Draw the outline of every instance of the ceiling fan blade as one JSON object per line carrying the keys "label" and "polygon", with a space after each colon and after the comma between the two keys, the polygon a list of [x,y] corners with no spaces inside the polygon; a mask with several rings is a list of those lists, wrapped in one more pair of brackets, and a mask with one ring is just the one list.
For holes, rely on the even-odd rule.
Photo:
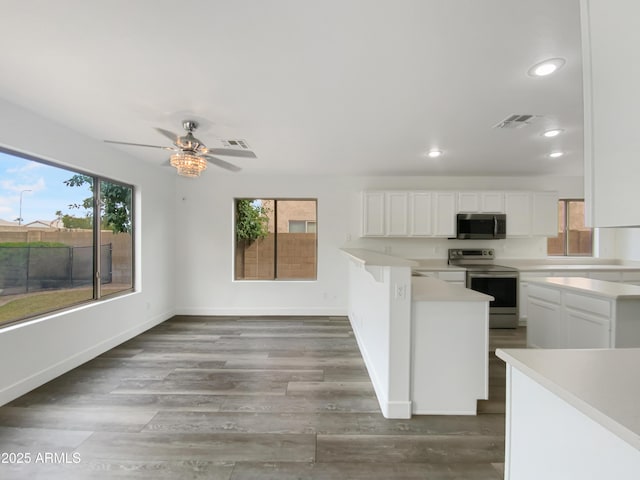
{"label": "ceiling fan blade", "polygon": [[155,127],[157,128],[154,129],[159,132],[161,134],[170,139],[174,144],[178,142],[179,135],[173,133],[167,130],[160,128]]}
{"label": "ceiling fan blade", "polygon": [[207,153],[212,154],[228,156],[232,157],[249,158],[257,158],[256,154],[249,150],[244,150],[224,148],[207,148]]}
{"label": "ceiling fan blade", "polygon": [[200,155],[213,164],[222,168],[235,172],[242,170],[242,168],[215,157],[208,154]]}
{"label": "ceiling fan blade", "polygon": [[123,145],[138,146],[145,147],[158,148],[172,151],[176,150],[175,148],[171,147],[152,145],[135,143],[127,142],[116,141],[108,140],[104,140],[105,143],[119,144]]}

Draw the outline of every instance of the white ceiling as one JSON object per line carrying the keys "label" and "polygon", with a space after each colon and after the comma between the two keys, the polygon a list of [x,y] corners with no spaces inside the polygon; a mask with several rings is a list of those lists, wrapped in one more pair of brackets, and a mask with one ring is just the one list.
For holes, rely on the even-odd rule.
{"label": "white ceiling", "polygon": [[[3,0],[0,12],[0,97],[38,112],[93,138],[162,145],[171,143],[152,128],[159,127],[180,133],[182,119],[193,118],[203,123],[196,135],[209,146],[217,146],[220,139],[244,138],[259,157],[255,159],[228,159],[250,173],[409,175],[582,175],[582,98],[579,0],[30,0]],[[534,78],[526,74],[531,65],[549,57],[565,57],[566,65],[552,77]],[[541,115],[532,125],[518,130],[491,128],[512,113]],[[167,151],[134,147],[115,147],[160,166],[167,160]],[[566,130],[556,139],[542,138],[543,129],[556,126]],[[445,151],[438,160],[423,156],[432,147]],[[557,148],[567,153],[559,159],[549,159],[546,155]],[[233,175],[212,167],[204,175]]]}

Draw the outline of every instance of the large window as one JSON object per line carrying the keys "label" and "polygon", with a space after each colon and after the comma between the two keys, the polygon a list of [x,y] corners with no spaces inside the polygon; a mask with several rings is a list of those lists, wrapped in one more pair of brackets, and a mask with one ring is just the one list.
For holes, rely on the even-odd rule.
{"label": "large window", "polygon": [[548,238],[548,255],[555,256],[591,256],[593,253],[593,233],[591,228],[585,226],[584,204],[584,200],[568,199],[561,199],[558,203],[558,238]]}
{"label": "large window", "polygon": [[313,199],[266,199],[248,198],[235,200],[235,280],[315,280],[317,273],[317,201]]}
{"label": "large window", "polygon": [[5,325],[28,318],[133,289],[133,237],[132,208],[133,190],[131,186],[54,165],[35,159],[0,150],[0,269],[0,325]]}

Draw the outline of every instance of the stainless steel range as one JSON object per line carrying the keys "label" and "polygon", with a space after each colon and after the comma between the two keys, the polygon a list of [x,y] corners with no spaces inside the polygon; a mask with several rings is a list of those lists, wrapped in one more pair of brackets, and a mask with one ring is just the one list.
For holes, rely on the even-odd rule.
{"label": "stainless steel range", "polygon": [[489,312],[490,318],[490,328],[517,328],[519,319],[518,304],[518,288],[519,280],[518,269],[494,264],[495,254],[494,249],[484,248],[482,249],[448,249],[448,263],[466,269],[466,287],[492,296],[494,300],[490,302]]}

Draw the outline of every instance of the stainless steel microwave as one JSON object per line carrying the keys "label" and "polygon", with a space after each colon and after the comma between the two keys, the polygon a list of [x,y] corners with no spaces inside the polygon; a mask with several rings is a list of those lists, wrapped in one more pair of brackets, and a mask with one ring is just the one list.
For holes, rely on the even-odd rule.
{"label": "stainless steel microwave", "polygon": [[461,239],[506,239],[506,215],[497,213],[496,214],[488,213],[461,213],[457,215],[457,233],[456,238]]}

